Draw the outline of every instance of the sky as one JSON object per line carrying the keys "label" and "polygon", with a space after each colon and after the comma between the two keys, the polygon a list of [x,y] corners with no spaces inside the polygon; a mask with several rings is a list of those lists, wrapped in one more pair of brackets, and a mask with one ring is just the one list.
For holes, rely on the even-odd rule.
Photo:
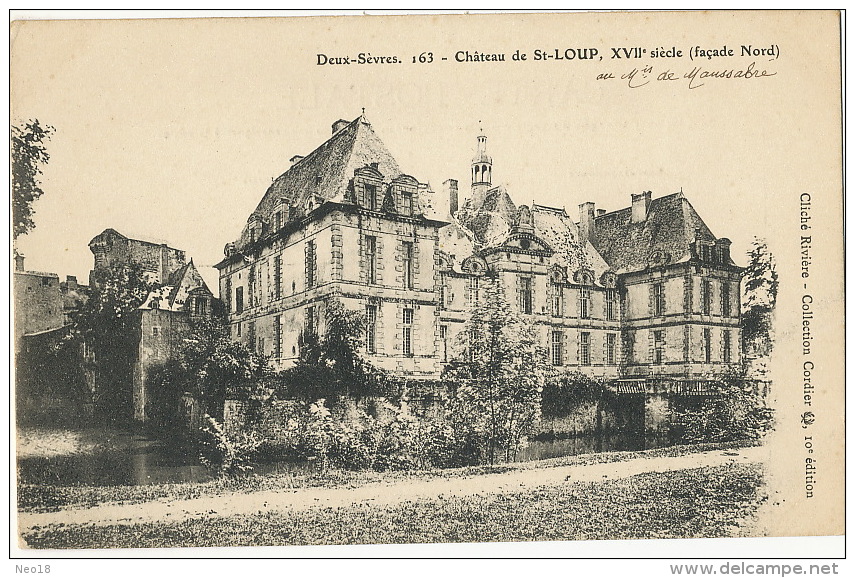
{"label": "sky", "polygon": [[[572,216],[586,200],[610,211],[629,205],[631,194],[651,190],[654,198],[682,190],[716,235],[732,239],[734,258],[742,265],[753,236],[771,236],[781,216],[775,211],[779,196],[817,184],[815,174],[828,168],[810,161],[816,142],[807,136],[834,111],[815,110],[812,116],[791,114],[827,97],[826,68],[815,66],[817,54],[788,54],[785,63],[769,62],[777,77],[738,82],[714,82],[690,91],[682,81],[629,89],[622,80],[596,81],[598,72],[626,73],[637,64],[608,60],[609,46],[690,46],[689,35],[714,30],[708,44],[747,37],[760,46],[774,42],[791,22],[766,18],[761,26],[742,25],[734,16],[695,14],[698,22],[676,21],[664,13],[642,27],[628,29],[619,15],[578,15],[566,20],[496,16],[353,18],[28,22],[12,30],[12,121],[34,118],[57,128],[48,145],[51,158],[43,173],[44,196],[34,204],[36,228],[17,242],[27,268],[86,278],[93,262],[87,242],[108,226],[132,237],[164,241],[189,253],[216,292],[216,272],[207,268],[220,261],[224,244],[235,239],[272,180],[287,169],[294,154],[307,154],[330,136],[332,122],[364,114],[405,171],[438,190],[445,179],[457,178],[465,195],[476,136],[482,127],[493,159],[493,182],[507,185],[514,202],[564,206]],[[607,56],[603,62],[532,62],[534,50],[594,46]],[[399,56],[401,64],[319,66],[317,54],[352,55]],[[455,53],[505,53],[505,63],[456,63]],[[411,57],[433,51],[436,63],[412,64]],[[528,62],[511,61],[515,49],[528,54]],[[689,70],[695,64],[681,60],[674,70]]]}

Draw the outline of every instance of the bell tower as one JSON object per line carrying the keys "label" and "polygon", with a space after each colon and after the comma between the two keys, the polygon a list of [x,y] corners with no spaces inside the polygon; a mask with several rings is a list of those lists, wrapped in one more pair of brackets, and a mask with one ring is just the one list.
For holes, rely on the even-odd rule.
{"label": "bell tower", "polygon": [[473,193],[483,193],[491,186],[492,168],[492,160],[486,151],[486,142],[487,138],[483,133],[483,128],[477,138],[477,150],[472,162],[471,169],[472,187]]}

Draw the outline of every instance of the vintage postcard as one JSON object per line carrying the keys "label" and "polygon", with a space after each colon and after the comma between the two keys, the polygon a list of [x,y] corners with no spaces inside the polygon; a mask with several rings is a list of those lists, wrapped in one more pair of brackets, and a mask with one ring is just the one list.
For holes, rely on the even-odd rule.
{"label": "vintage postcard", "polygon": [[[308,555],[352,555],[354,545],[456,544],[453,556],[719,556],[747,537],[755,554],[809,557],[818,553],[758,538],[844,535],[844,327],[841,13],[834,11],[710,11],[704,12],[439,14],[135,19],[13,19],[10,24],[11,76],[13,440],[11,545],[14,556],[169,556],[169,548],[200,548],[192,555],[282,555],[326,545]],[[382,549],[384,555],[442,555],[442,549]]]}

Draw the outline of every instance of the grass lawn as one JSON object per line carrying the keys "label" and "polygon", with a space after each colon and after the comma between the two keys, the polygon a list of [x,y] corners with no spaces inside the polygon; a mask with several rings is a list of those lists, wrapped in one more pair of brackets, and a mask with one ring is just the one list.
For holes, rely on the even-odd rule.
{"label": "grass lawn", "polygon": [[228,477],[200,483],[184,483],[129,486],[83,486],[41,485],[19,483],[17,487],[18,510],[22,512],[54,511],[66,507],[85,508],[107,503],[136,503],[165,498],[180,499],[219,495],[234,492],[246,492],[279,489],[319,487],[354,487],[368,483],[417,478],[426,479],[477,475],[514,470],[613,462],[639,458],[651,458],[676,456],[705,451],[743,447],[751,442],[731,442],[727,443],[689,445],[642,451],[624,451],[588,454],[535,461],[444,470],[387,472],[328,470],[322,473],[296,472]]}
{"label": "grass lawn", "polygon": [[764,497],[761,465],[733,464],[677,471],[647,473],[621,479],[590,483],[572,482],[515,493],[408,501],[387,508],[361,504],[340,508],[322,508],[301,512],[278,512],[207,519],[195,519],[177,523],[148,523],[139,525],[46,527],[22,536],[31,548],[108,548],[305,545],[332,544],[372,544],[650,538],[724,537],[741,535]]}

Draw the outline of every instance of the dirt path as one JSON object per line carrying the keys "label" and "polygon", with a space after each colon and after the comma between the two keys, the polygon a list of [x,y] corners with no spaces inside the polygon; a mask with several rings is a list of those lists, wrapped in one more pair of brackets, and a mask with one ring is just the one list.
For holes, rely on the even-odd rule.
{"label": "dirt path", "polygon": [[299,511],[315,508],[335,508],[361,503],[383,506],[421,499],[443,497],[516,492],[546,485],[555,485],[568,481],[592,482],[626,477],[647,472],[659,472],[736,463],[762,462],[768,458],[768,450],[762,446],[735,450],[718,450],[673,457],[639,458],[626,461],[600,464],[563,466],[522,470],[493,474],[424,480],[406,480],[387,483],[374,483],[355,488],[324,488],[271,490],[248,493],[236,493],[180,500],[166,498],[138,504],[107,504],[86,509],[72,508],[55,512],[18,514],[19,529],[22,535],[35,528],[55,524],[107,525],[152,522],[176,522],[193,518],[208,518],[286,510]]}

